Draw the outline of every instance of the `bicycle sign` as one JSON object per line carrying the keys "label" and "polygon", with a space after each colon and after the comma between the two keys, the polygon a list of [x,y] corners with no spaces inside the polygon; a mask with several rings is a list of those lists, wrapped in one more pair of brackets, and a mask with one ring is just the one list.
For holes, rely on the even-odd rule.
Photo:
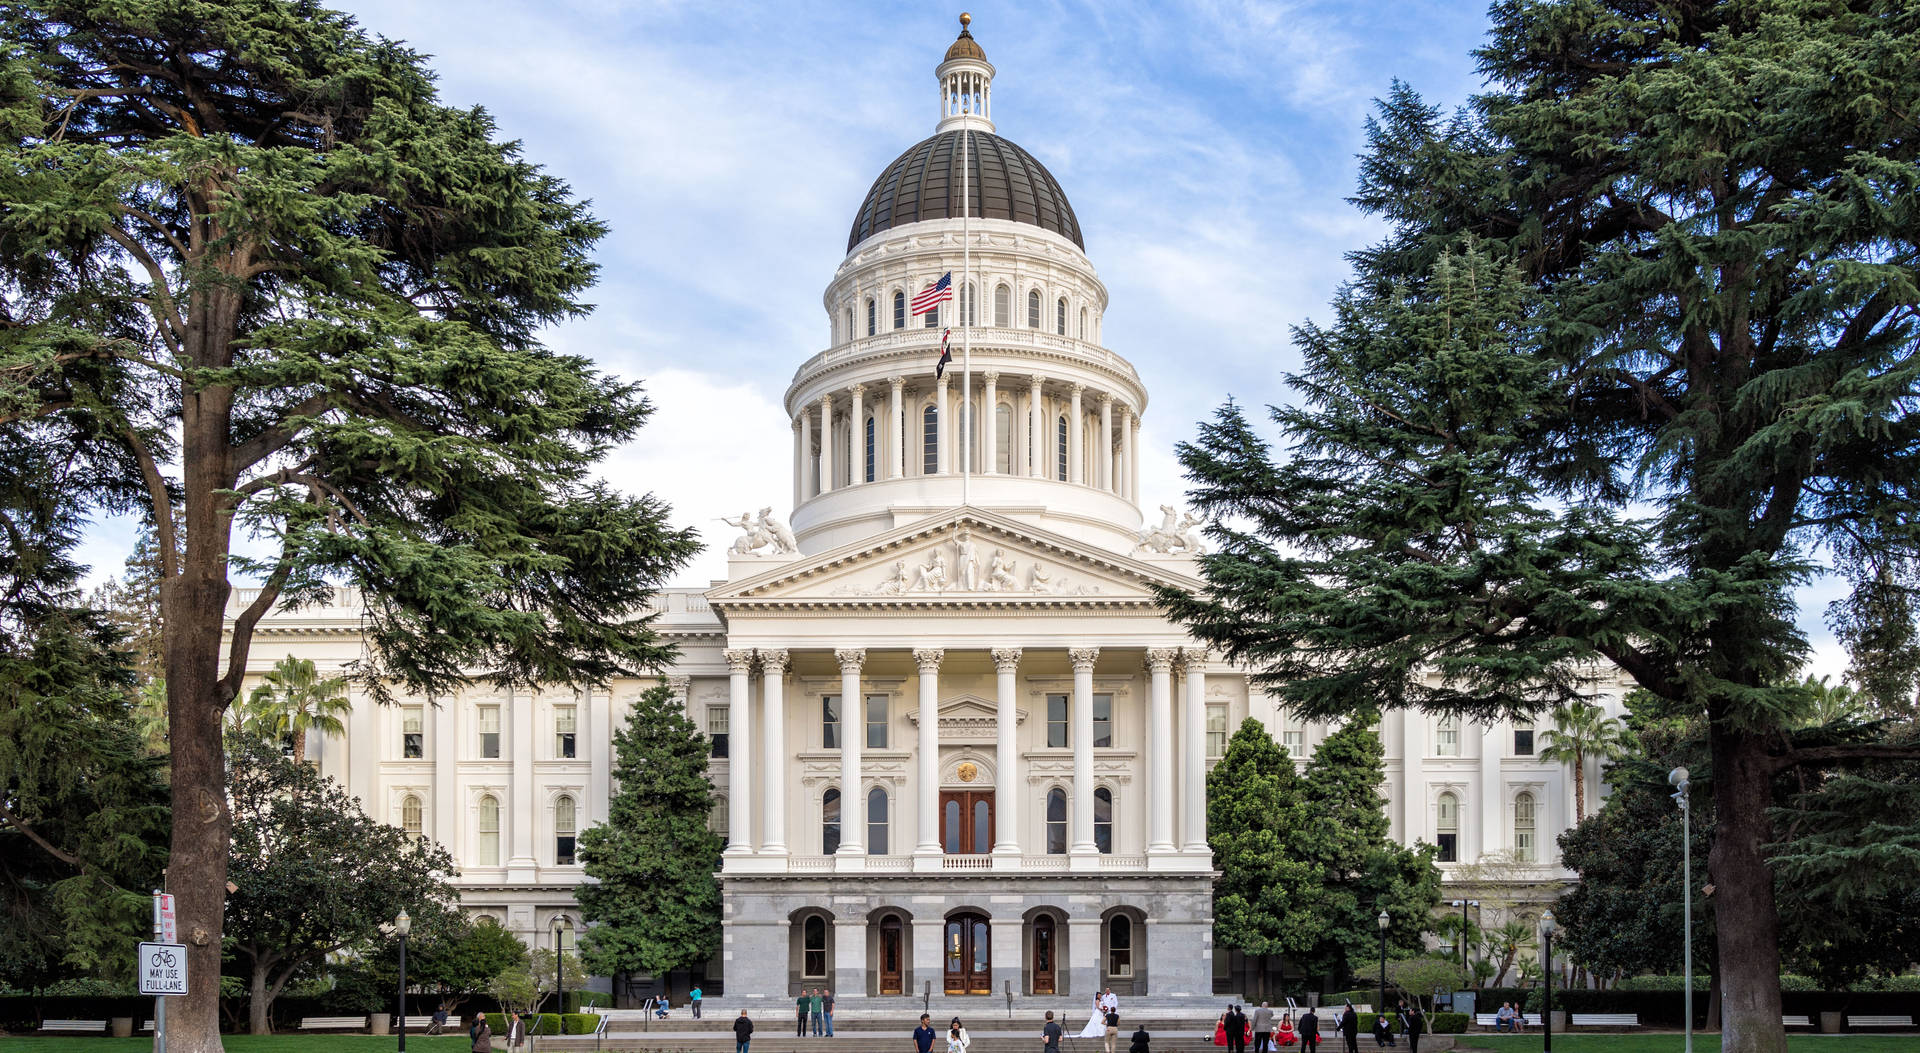
{"label": "bicycle sign", "polygon": [[139,944],[138,966],[139,990],[142,995],[170,996],[187,994],[187,958],[185,945],[173,943],[143,942]]}

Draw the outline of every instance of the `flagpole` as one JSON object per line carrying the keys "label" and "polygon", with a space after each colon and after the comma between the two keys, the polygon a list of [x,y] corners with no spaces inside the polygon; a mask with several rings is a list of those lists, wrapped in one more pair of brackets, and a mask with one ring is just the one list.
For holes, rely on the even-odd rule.
{"label": "flagpole", "polygon": [[[971,129],[969,125],[962,124],[963,220],[963,274],[960,298],[960,320],[963,336],[963,402],[961,436],[961,462],[963,474],[963,505],[970,505],[971,452],[973,448],[970,361],[970,316],[977,308],[972,295],[970,280],[970,175],[969,152]],[[970,98],[967,105],[977,105]]]}

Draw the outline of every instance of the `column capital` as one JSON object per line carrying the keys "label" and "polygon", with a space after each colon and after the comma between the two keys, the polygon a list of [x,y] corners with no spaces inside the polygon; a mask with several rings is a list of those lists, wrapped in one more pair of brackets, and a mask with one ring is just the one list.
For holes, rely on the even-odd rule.
{"label": "column capital", "polygon": [[692,677],[685,675],[670,675],[664,678],[666,685],[672,693],[684,702],[688,697]]}
{"label": "column capital", "polygon": [[821,394],[819,401],[823,409],[831,409],[834,400],[831,392]]}
{"label": "column capital", "polygon": [[1033,388],[1038,390],[1045,384],[1046,380],[1045,374],[1035,373],[1030,376],[1030,381]]}
{"label": "column capital", "polygon": [[728,649],[723,651],[723,657],[729,667],[731,673],[748,673],[755,653],[752,649],[743,648],[741,649]]}
{"label": "column capital", "polygon": [[769,676],[780,676],[787,671],[790,655],[789,650],[782,648],[776,649],[760,649],[756,650],[763,674]]}
{"label": "column capital", "polygon": [[1169,672],[1174,663],[1182,658],[1182,649],[1175,647],[1151,648],[1146,651],[1145,661],[1149,670],[1155,672]]}
{"label": "column capital", "polygon": [[944,394],[951,382],[951,377],[947,374],[943,372],[940,376],[936,378],[936,387],[939,392]]}
{"label": "column capital", "polygon": [[1015,647],[993,648],[990,653],[997,671],[1003,673],[1016,672],[1020,660],[1022,656],[1022,649]]}
{"label": "column capital", "polygon": [[1067,653],[1073,669],[1076,673],[1085,672],[1091,672],[1099,654],[1099,649],[1094,647],[1070,648]]}
{"label": "column capital", "polygon": [[890,386],[895,394],[900,393],[904,387],[906,380],[905,376],[887,376],[887,382]]}
{"label": "column capital", "polygon": [[1115,401],[1114,397],[1110,392],[1104,391],[1099,391],[1094,394],[1094,398],[1104,407],[1113,404]]}
{"label": "column capital", "polygon": [[1070,384],[1069,391],[1071,395],[1077,397],[1083,394],[1086,390],[1087,385],[1078,382]]}
{"label": "column capital", "polygon": [[989,385],[997,384],[1000,375],[998,371],[990,370],[983,371],[982,375],[985,383]]}
{"label": "column capital", "polygon": [[804,426],[809,412],[803,409],[802,413],[794,417],[792,423],[792,427],[795,432],[799,432]]}
{"label": "column capital", "polygon": [[857,383],[850,385],[849,390],[855,399],[863,396],[866,390],[867,385],[864,383]]}
{"label": "column capital", "polygon": [[943,648],[916,648],[913,653],[916,664],[920,672],[925,673],[937,672],[942,662],[945,653]]}
{"label": "column capital", "polygon": [[1207,648],[1197,647],[1182,647],[1177,649],[1179,656],[1179,660],[1183,670],[1191,671],[1203,666],[1211,661],[1211,653]]}
{"label": "column capital", "polygon": [[843,673],[848,672],[858,673],[863,665],[867,651],[863,648],[842,648],[834,650],[835,656]]}

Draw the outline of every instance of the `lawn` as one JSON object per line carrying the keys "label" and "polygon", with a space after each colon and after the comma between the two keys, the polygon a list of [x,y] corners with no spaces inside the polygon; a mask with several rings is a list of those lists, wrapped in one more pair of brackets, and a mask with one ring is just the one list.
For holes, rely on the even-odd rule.
{"label": "lawn", "polygon": [[[1676,1033],[1658,1034],[1554,1034],[1553,1041],[1555,1053],[1680,1053],[1684,1048],[1684,1035]],[[1912,1035],[1843,1035],[1794,1034],[1788,1036],[1789,1049],[1794,1053],[1908,1053],[1920,1047],[1920,1040]],[[1525,1035],[1496,1035],[1476,1034],[1461,1036],[1459,1048],[1491,1049],[1499,1053],[1541,1053],[1542,1035],[1536,1031]],[[1695,1053],[1719,1053],[1721,1046],[1719,1034],[1695,1034],[1694,1042]]]}

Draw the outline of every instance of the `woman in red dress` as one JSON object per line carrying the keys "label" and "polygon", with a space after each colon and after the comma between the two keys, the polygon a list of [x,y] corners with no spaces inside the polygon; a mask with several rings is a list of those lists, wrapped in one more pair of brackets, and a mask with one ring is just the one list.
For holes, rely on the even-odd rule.
{"label": "woman in red dress", "polygon": [[1225,1015],[1224,1013],[1216,1020],[1216,1027],[1213,1041],[1216,1046],[1224,1047],[1227,1044],[1224,1020]]}

